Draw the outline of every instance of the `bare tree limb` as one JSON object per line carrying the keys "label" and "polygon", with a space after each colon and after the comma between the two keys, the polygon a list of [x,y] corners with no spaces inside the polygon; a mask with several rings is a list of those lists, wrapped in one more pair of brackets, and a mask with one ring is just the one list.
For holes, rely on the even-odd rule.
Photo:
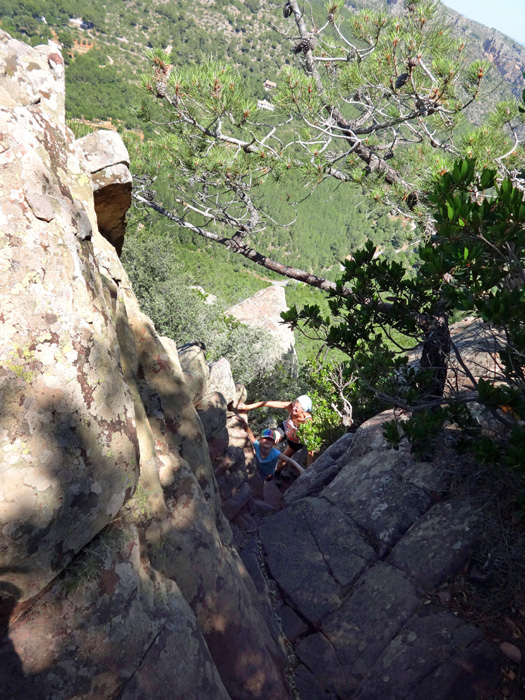
{"label": "bare tree limb", "polygon": [[339,296],[346,297],[354,296],[351,290],[346,287],[339,287],[333,282],[296,268],[279,263],[258,252],[243,241],[244,232],[238,232],[230,238],[225,237],[184,220],[155,202],[148,199],[134,191],[133,198],[139,203],[161,214],[181,227],[191,231],[207,239],[224,246],[261,266],[285,276]]}

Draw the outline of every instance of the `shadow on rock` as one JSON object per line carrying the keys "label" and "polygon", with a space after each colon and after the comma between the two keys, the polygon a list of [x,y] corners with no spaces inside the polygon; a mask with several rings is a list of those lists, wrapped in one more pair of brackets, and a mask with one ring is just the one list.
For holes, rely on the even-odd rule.
{"label": "shadow on rock", "polygon": [[41,682],[37,683],[35,677],[30,674],[26,675],[20,658],[9,636],[9,629],[11,618],[16,611],[20,593],[19,589],[15,586],[6,582],[0,582],[0,695],[3,700],[12,700],[20,698],[31,698],[31,700],[46,700],[46,691]]}

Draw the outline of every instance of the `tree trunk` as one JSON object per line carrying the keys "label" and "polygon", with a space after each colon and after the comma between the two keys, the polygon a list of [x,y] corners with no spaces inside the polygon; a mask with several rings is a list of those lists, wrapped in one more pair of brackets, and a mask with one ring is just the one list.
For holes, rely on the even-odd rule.
{"label": "tree trunk", "polygon": [[448,362],[448,358],[451,346],[448,319],[448,313],[444,311],[442,303],[438,301],[433,315],[426,318],[421,325],[425,333],[420,364],[421,369],[432,369],[431,376],[418,384],[423,397],[438,398],[443,396],[446,382]]}

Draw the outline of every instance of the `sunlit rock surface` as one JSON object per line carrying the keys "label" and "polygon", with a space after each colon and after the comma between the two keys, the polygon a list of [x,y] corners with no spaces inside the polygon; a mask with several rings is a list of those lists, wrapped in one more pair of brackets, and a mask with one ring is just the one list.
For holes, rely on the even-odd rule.
{"label": "sunlit rock surface", "polygon": [[267,359],[270,361],[288,356],[295,362],[295,343],[293,331],[287,325],[282,323],[281,312],[286,311],[287,307],[284,286],[273,284],[250,297],[226,310],[225,314],[233,317],[244,324],[256,328],[263,329],[271,334],[273,341],[273,351]]}
{"label": "sunlit rock surface", "polygon": [[119,348],[111,310],[90,242],[96,224],[90,182],[81,153],[76,150],[70,132],[65,129],[63,117],[63,64],[60,55],[45,47],[33,51],[3,35],[0,47],[4,66],[3,87],[11,76],[17,103],[0,109],[2,144],[0,180],[1,193],[0,206],[1,232],[0,275],[2,332],[0,337],[2,406],[0,429],[1,468],[0,515],[1,534],[0,565],[22,601],[40,592],[117,513],[136,488],[139,470],[139,457],[131,395],[120,368]]}
{"label": "sunlit rock surface", "polygon": [[431,598],[437,588],[464,569],[484,529],[480,504],[467,497],[447,497],[448,478],[445,457],[435,463],[419,462],[404,443],[398,451],[388,449],[384,441],[382,424],[393,416],[387,411],[362,425],[351,440],[346,436],[333,445],[285,494],[286,509],[266,521],[259,530],[267,567],[280,592],[282,616],[289,628],[299,663],[294,678],[304,700],[374,700],[378,698],[450,700],[461,698],[489,698],[498,681],[499,663],[493,647],[475,627],[464,623]]}
{"label": "sunlit rock surface", "polygon": [[78,145],[85,155],[91,175],[94,197],[94,201],[99,231],[112,245],[120,256],[123,247],[125,231],[125,215],[131,204],[132,179],[129,169],[129,155],[119,135],[112,131],[98,131],[89,134],[78,140]]}

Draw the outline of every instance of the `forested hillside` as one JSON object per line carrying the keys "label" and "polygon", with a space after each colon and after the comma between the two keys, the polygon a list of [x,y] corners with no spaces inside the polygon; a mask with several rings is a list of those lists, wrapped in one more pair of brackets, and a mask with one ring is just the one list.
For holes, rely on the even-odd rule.
{"label": "forested hillside", "polygon": [[[156,3],[108,0],[104,3],[32,0],[17,3],[3,0],[0,6],[4,29],[34,44],[56,37],[62,43],[67,63],[67,115],[73,120],[106,121],[111,118],[120,130],[149,128],[137,115],[141,95],[140,76],[146,67],[145,51],[148,46],[168,47],[175,63],[197,62],[207,55],[233,61],[242,76],[248,94],[257,99],[272,99],[262,84],[268,79],[274,80],[283,65],[293,60],[291,41],[281,37],[272,23],[279,20],[281,11],[264,9],[260,0],[213,3],[199,2]],[[296,265],[334,277],[339,271],[339,262],[370,237],[390,253],[403,245],[406,227],[387,216],[389,211],[379,206],[371,213],[358,186],[353,193],[345,192],[344,205],[334,184],[325,186],[311,194],[295,176],[278,188],[268,187],[265,199],[271,202],[278,224],[295,223],[291,226],[270,226],[262,238],[267,250],[278,250],[284,262]],[[170,232],[171,245],[182,245],[180,254],[188,271],[229,303],[237,301],[254,289],[248,277],[243,284],[233,280],[247,264],[241,261],[231,262],[231,254],[214,250],[213,257],[221,263],[212,267],[203,258],[202,246],[186,233]],[[149,221],[148,235],[162,235],[167,223]],[[93,48],[85,53],[80,45],[81,41],[93,43]],[[296,200],[304,200],[298,208],[293,205]],[[82,25],[69,19],[82,18]]]}

